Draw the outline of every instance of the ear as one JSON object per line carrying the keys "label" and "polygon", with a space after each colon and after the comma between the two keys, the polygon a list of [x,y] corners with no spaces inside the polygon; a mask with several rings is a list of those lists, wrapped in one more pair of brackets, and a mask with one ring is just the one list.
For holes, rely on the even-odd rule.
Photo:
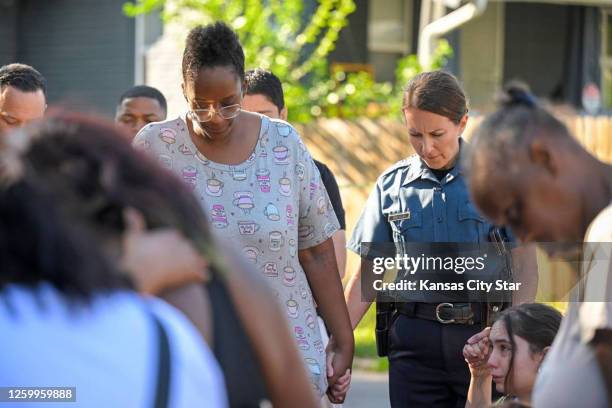
{"label": "ear", "polygon": [[407,108],[402,108],[402,116],[401,114],[403,124],[406,126],[407,125],[406,114]]}
{"label": "ear", "polygon": [[279,115],[282,120],[286,121],[288,116],[288,111],[286,106],[284,106],[282,110],[281,110]]}
{"label": "ear", "polygon": [[248,84],[246,80],[247,79],[243,80],[241,88],[241,100],[247,92],[248,88]]}
{"label": "ear", "polygon": [[462,118],[459,123],[459,127],[460,129],[459,134],[461,135],[464,131],[466,127],[468,121],[469,115],[466,113]]}
{"label": "ear", "polygon": [[182,82],[181,85],[182,92],[185,99],[189,104],[189,101],[186,95],[186,86],[184,82]]}
{"label": "ear", "polygon": [[546,346],[541,352],[537,354],[537,358],[539,359],[538,364],[538,371],[539,371],[546,356],[551,347],[550,346]]}
{"label": "ear", "polygon": [[547,171],[551,175],[556,175],[558,171],[557,165],[554,161],[554,156],[549,145],[541,140],[533,140],[528,147],[529,157],[532,163],[539,166]]}

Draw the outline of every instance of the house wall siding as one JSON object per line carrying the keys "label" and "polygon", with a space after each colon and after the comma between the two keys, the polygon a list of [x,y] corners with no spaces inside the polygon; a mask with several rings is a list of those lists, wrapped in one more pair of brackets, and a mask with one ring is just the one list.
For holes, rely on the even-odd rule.
{"label": "house wall siding", "polygon": [[0,66],[2,66],[12,62],[16,62],[17,25],[17,12],[16,1],[12,0],[7,0],[3,1],[0,1]]}
{"label": "house wall siding", "polygon": [[563,65],[566,61],[566,40],[568,28],[568,6],[546,4],[508,3],[506,7],[505,20],[505,43],[504,82],[513,79],[520,79],[528,83],[537,96],[550,97],[563,82]]}
{"label": "house wall siding", "polygon": [[50,104],[60,104],[66,108],[100,113],[109,116],[114,115],[115,106],[121,93],[133,84],[134,72],[134,21],[122,14],[123,0],[58,0],[43,2],[32,0],[23,0],[18,2],[19,11],[17,21],[19,32],[17,59],[36,67],[48,80]]}

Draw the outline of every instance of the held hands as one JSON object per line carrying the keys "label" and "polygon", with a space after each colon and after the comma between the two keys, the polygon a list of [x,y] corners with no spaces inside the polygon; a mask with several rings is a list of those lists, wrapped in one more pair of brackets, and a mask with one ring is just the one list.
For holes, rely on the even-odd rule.
{"label": "held hands", "polygon": [[353,354],[352,350],[344,350],[337,345],[333,336],[330,336],[330,340],[326,350],[326,358],[327,378],[329,386],[326,393],[331,403],[336,404],[342,404],[350,387],[351,375],[351,369]]}
{"label": "held hands", "polygon": [[491,352],[491,347],[489,339],[490,329],[492,328],[488,327],[468,339],[463,349],[463,356],[468,365],[472,377],[484,377],[490,375],[490,368],[487,363]]}
{"label": "held hands", "polygon": [[129,209],[124,212],[126,227],[123,239],[123,253],[121,261],[122,268],[129,273],[139,292],[150,294],[158,294],[164,290],[190,283],[204,282],[206,278],[206,262],[186,238],[177,231],[172,229],[163,229],[147,232],[144,218],[137,210]]}

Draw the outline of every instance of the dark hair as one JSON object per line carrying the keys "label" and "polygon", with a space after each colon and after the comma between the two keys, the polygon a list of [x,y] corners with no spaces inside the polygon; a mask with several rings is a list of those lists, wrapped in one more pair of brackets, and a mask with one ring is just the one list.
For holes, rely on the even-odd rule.
{"label": "dark hair", "polygon": [[69,221],[62,212],[57,198],[45,180],[39,179],[29,164],[19,162],[19,153],[8,146],[2,146],[0,153],[0,272],[0,289],[9,284],[14,283],[34,287],[43,282],[50,283],[70,300],[88,301],[95,293],[129,286],[128,282],[122,274],[117,271],[100,250],[98,244],[80,224]]}
{"label": "dark hair", "polygon": [[532,95],[527,87],[514,82],[507,85],[503,90],[498,98],[499,107],[497,111],[487,117],[475,131],[470,141],[473,152],[479,153],[465,156],[465,166],[467,170],[478,162],[486,160],[496,163],[511,163],[511,153],[515,152],[517,148],[525,147],[536,135],[543,135],[554,137],[556,142],[574,146],[578,145],[565,125],[540,105],[536,98]]}
{"label": "dark hair", "polygon": [[505,310],[496,317],[494,322],[501,322],[506,329],[513,352],[511,356],[508,371],[505,379],[504,390],[506,394],[510,394],[514,355],[516,345],[513,336],[515,335],[520,337],[527,341],[531,353],[541,352],[547,347],[551,345],[559,329],[561,323],[562,317],[561,313],[555,309],[547,305],[539,303],[525,303]]}
{"label": "dark hair", "polygon": [[409,81],[404,91],[403,102],[403,109],[408,108],[414,108],[434,113],[446,117],[454,123],[459,124],[461,120],[468,112],[468,104],[466,96],[462,88],[457,79],[452,75],[443,71],[432,71],[430,72],[424,72],[419,74]]}
{"label": "dark hair", "polygon": [[141,97],[149,98],[157,100],[160,106],[164,112],[167,112],[167,103],[165,98],[163,94],[157,89],[149,86],[143,85],[139,85],[131,88],[124,92],[119,99],[118,106],[126,99]]}
{"label": "dark hair", "polygon": [[99,243],[117,242],[124,230],[124,209],[133,208],[141,212],[149,229],[162,228],[177,228],[205,254],[213,267],[219,267],[207,221],[200,205],[192,194],[177,176],[161,167],[149,156],[132,148],[112,123],[95,118],[62,114],[29,131],[30,145],[24,155],[24,160],[35,172],[39,180],[50,188],[58,197],[63,213],[72,220],[83,223]]}
{"label": "dark hair", "polygon": [[29,65],[17,63],[13,63],[0,67],[0,88],[7,86],[11,86],[23,92],[33,92],[41,90],[46,97],[46,79],[35,69]]}
{"label": "dark hair", "polygon": [[99,228],[110,228],[115,233],[123,230],[123,209],[133,207],[142,213],[149,229],[164,227],[177,227],[189,237],[209,237],[206,220],[197,201],[178,178],[158,165],[153,159],[135,150],[124,140],[112,124],[89,118],[66,116],[53,119],[57,130],[48,132],[30,147],[33,164],[41,177],[58,186],[68,187],[64,194],[74,197],[75,213],[82,213],[81,217],[90,219],[97,223]]}
{"label": "dark hair", "polygon": [[229,26],[222,22],[218,22],[205,26],[198,26],[192,29],[188,34],[182,60],[182,72],[184,80],[194,79],[198,74],[201,69],[206,68],[223,67],[227,66],[232,68],[242,82],[245,76],[244,66],[245,62],[244,52],[237,35]]}
{"label": "dark hair", "polygon": [[279,112],[283,109],[285,105],[282,84],[279,78],[271,72],[260,68],[254,70],[250,70],[246,72],[245,80],[247,84],[247,88],[246,93],[249,95],[263,95],[266,97],[278,108]]}

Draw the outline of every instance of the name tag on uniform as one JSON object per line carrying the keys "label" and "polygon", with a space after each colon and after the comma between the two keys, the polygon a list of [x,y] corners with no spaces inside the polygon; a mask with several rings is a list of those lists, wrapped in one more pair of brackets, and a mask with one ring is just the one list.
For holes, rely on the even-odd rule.
{"label": "name tag on uniform", "polygon": [[389,222],[401,220],[406,220],[411,218],[411,214],[409,210],[405,212],[392,214],[388,215],[388,220]]}

